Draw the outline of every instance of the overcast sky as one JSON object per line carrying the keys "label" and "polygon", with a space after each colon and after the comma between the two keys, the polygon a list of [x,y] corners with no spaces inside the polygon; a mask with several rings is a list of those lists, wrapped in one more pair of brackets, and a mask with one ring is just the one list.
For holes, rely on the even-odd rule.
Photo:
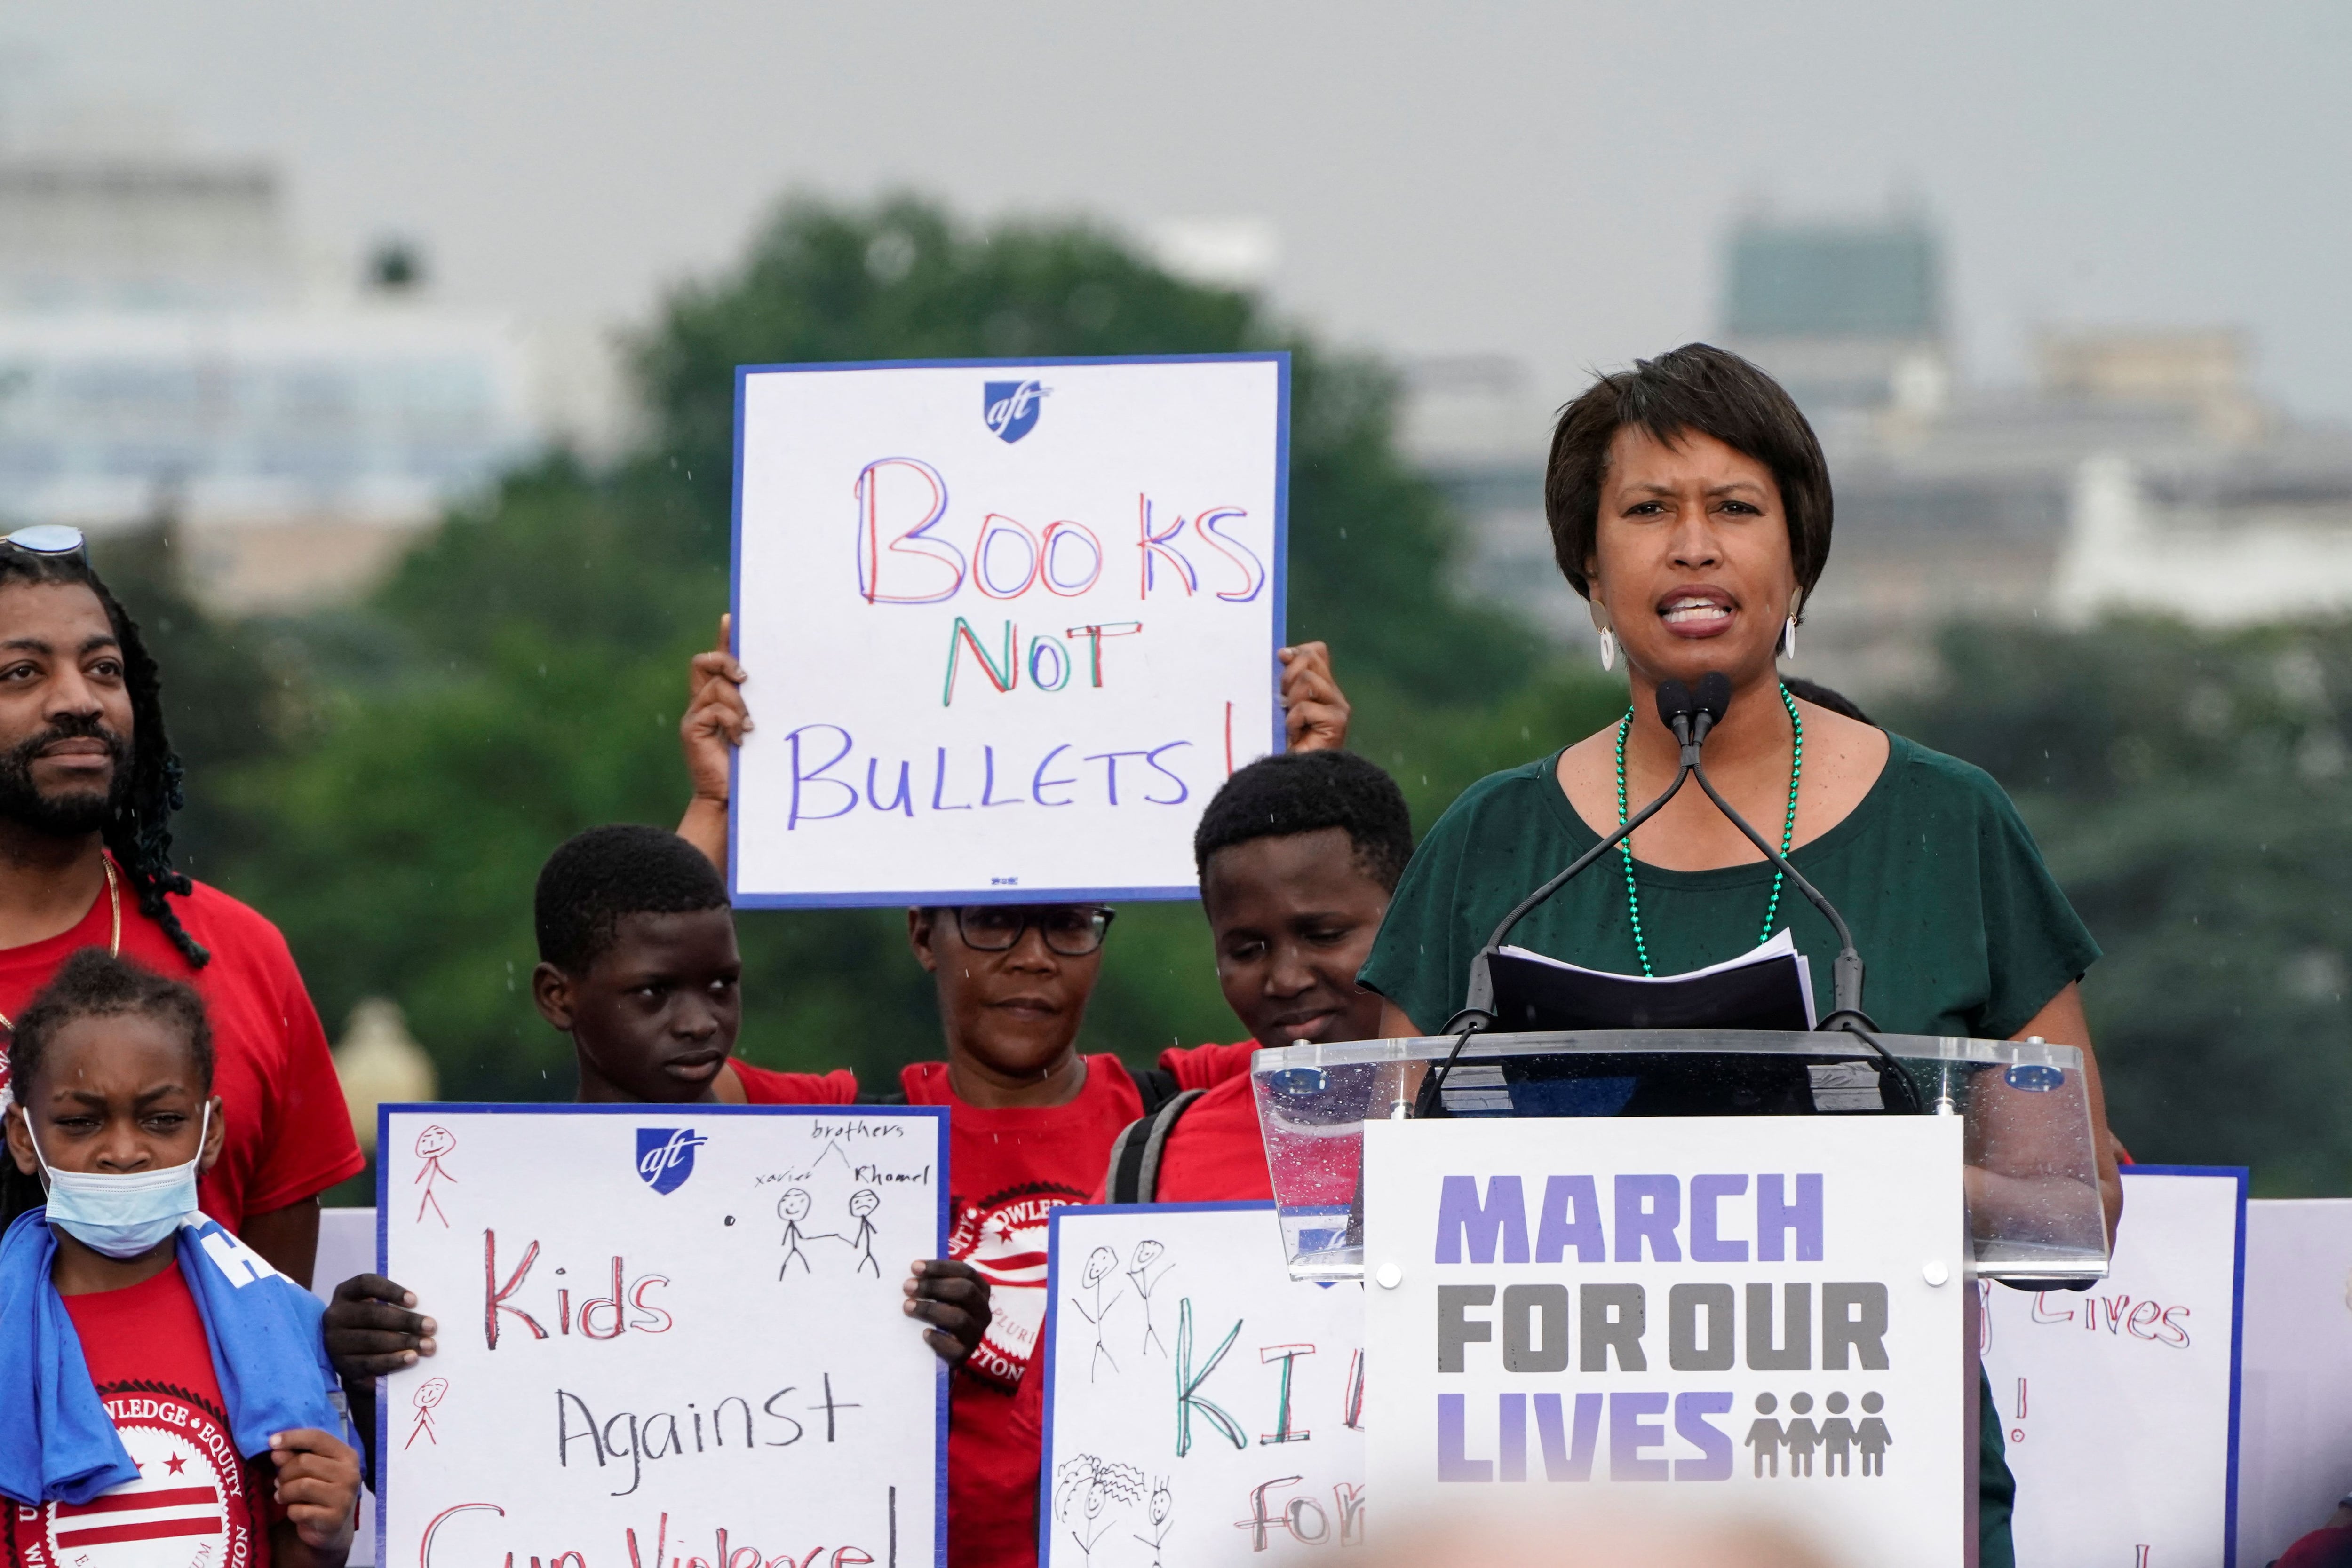
{"label": "overcast sky", "polygon": [[1941,229],[1966,375],[2017,380],[2037,324],[2244,325],[2255,337],[2262,389],[2305,413],[2352,416],[2352,5],[1990,3],[1605,4],[1087,5],[403,0],[347,4],[89,0],[0,6],[0,89],[20,127],[69,99],[142,99],[174,110],[196,146],[282,160],[304,237],[349,249],[386,230],[424,240],[446,298],[541,315],[639,319],[664,283],[728,263],[763,207],[792,187],[854,196],[903,185],[943,195],[967,214],[1090,211],[1132,225],[1184,216],[1264,218],[1282,237],[1272,292],[1284,309],[1347,340],[1399,352],[1506,351],[1531,363],[1548,393],[1572,392],[1581,371],[1709,332],[1716,317],[1717,239],[1748,203],[1792,214],[1868,214],[1907,194]]}

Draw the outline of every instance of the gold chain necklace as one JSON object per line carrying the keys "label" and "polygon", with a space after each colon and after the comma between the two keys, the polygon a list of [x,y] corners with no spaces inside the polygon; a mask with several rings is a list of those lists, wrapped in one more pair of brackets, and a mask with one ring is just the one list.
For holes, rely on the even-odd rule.
{"label": "gold chain necklace", "polygon": [[[110,947],[110,957],[119,957],[121,936],[121,916],[118,876],[111,858],[102,852],[101,861],[105,873],[110,906],[111,925]],[[0,1029],[13,1034],[16,1025],[5,1013],[0,1013]]]}

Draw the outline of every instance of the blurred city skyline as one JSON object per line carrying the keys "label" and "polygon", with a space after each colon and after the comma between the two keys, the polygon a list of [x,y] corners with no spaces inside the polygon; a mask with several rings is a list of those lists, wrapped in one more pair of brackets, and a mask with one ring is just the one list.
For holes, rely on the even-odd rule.
{"label": "blurred city skyline", "polygon": [[1822,3],[1763,13],[1724,5],[1480,7],[1190,5],[1183,12],[904,5],[853,10],[590,4],[474,8],[425,0],[361,8],[123,3],[0,16],[0,134],[8,144],[150,145],[175,131],[183,152],[263,159],[287,170],[294,229],[311,253],[350,265],[387,236],[419,245],[443,301],[597,328],[644,323],[662,289],[727,268],[770,204],[794,189],[853,199],[897,188],[936,194],[966,216],[1088,214],[1258,277],[1279,310],[1342,340],[1401,358],[1494,352],[1524,361],[1543,398],[1571,394],[1587,371],[1719,330],[1722,239],[1744,217],[1923,217],[1942,241],[1958,373],[1976,383],[2026,381],[2037,333],[2087,325],[2242,328],[2252,340],[2256,391],[2309,417],[2352,419],[2352,308],[2336,277],[2352,216],[2324,194],[2342,185],[2352,111],[2332,85],[2352,32],[2340,9],[1992,5],[1949,16]]}

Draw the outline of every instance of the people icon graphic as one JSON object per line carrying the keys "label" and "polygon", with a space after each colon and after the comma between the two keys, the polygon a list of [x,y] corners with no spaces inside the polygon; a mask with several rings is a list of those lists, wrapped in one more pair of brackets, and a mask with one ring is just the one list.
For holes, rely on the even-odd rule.
{"label": "people icon graphic", "polygon": [[1123,1291],[1116,1292],[1107,1301],[1101,1295],[1101,1286],[1118,1267],[1117,1254],[1111,1248],[1097,1246],[1089,1255],[1083,1273],[1082,1287],[1094,1297],[1094,1308],[1090,1311],[1084,1301],[1075,1295],[1069,1300],[1095,1328],[1097,1336],[1093,1354],[1089,1360],[1089,1381],[1093,1381],[1099,1362],[1109,1361],[1115,1374],[1118,1369],[1104,1341],[1104,1323],[1109,1308],[1124,1294]]}
{"label": "people icon graphic", "polygon": [[878,1193],[870,1188],[860,1188],[849,1200],[849,1212],[857,1223],[857,1229],[849,1243],[859,1256],[855,1270],[870,1272],[878,1280],[881,1271],[872,1251],[877,1229],[870,1218],[879,1206]]}
{"label": "people icon graphic", "polygon": [[1832,1392],[1822,1403],[1829,1418],[1821,1423],[1821,1468],[1822,1476],[1850,1475],[1850,1448],[1857,1435],[1855,1425],[1843,1415],[1850,1402],[1843,1392]]}
{"label": "people icon graphic", "polygon": [[1859,1404],[1866,1417],[1858,1425],[1855,1442],[1861,1455],[1864,1476],[1885,1475],[1885,1452],[1892,1444],[1891,1434],[1879,1414],[1884,1405],[1883,1397],[1875,1392],[1864,1393]]}
{"label": "people icon graphic", "polygon": [[1753,1449],[1753,1475],[1759,1478],[1769,1473],[1777,1478],[1780,1472],[1780,1454],[1784,1442],[1784,1433],[1779,1420],[1771,1418],[1779,1401],[1770,1392],[1759,1394],[1753,1405],[1759,1416],[1749,1427],[1745,1442]]}
{"label": "people icon graphic", "polygon": [[[1150,1272],[1151,1267],[1160,1260],[1165,1250],[1163,1244],[1157,1239],[1148,1239],[1138,1243],[1131,1256],[1127,1276],[1133,1282],[1143,1303],[1146,1324],[1141,1349],[1147,1354],[1158,1340],[1151,1315],[1151,1291],[1160,1278],[1163,1278],[1168,1270],[1163,1268],[1156,1278]],[[1167,1347],[1161,1343],[1161,1354],[1165,1355]]]}
{"label": "people icon graphic", "polygon": [[1789,1406],[1793,1416],[1784,1427],[1784,1441],[1788,1453],[1790,1477],[1811,1476],[1813,1472],[1814,1449],[1819,1440],[1819,1429],[1808,1416],[1813,1405],[1810,1394],[1800,1392],[1790,1396]]}
{"label": "people icon graphic", "polygon": [[1885,1454],[1894,1440],[1881,1415],[1885,1401],[1876,1391],[1865,1393],[1858,1402],[1864,1417],[1858,1424],[1846,1415],[1852,1403],[1844,1392],[1832,1392],[1821,1402],[1825,1417],[1817,1423],[1810,1417],[1815,1402],[1810,1394],[1800,1391],[1787,1399],[1791,1418],[1784,1425],[1772,1417],[1780,1404],[1773,1393],[1759,1393],[1753,1405],[1758,1414],[1744,1440],[1752,1451],[1753,1476],[1780,1475],[1780,1457],[1785,1449],[1790,1478],[1814,1476],[1814,1458],[1818,1451],[1822,1478],[1853,1476],[1853,1456],[1859,1451],[1862,1476],[1885,1476]]}
{"label": "people icon graphic", "polygon": [[446,1396],[449,1385],[446,1379],[437,1376],[426,1380],[415,1389],[412,1401],[417,1418],[403,1448],[412,1448],[418,1436],[423,1435],[433,1446],[437,1447],[437,1436],[433,1426],[432,1411]]}
{"label": "people icon graphic", "polygon": [[435,1123],[426,1126],[419,1134],[415,1144],[415,1153],[424,1163],[414,1182],[423,1186],[423,1193],[416,1217],[420,1224],[428,1206],[446,1228],[450,1224],[434,1192],[434,1184],[438,1180],[456,1182],[457,1178],[442,1166],[442,1158],[453,1150],[457,1142],[454,1133],[445,1126]]}
{"label": "people icon graphic", "polygon": [[778,1278],[786,1279],[792,1262],[796,1260],[801,1262],[804,1274],[814,1270],[801,1244],[808,1239],[800,1228],[811,1212],[812,1199],[804,1189],[796,1187],[787,1191],[778,1201],[777,1216],[786,1223],[782,1242],[785,1249]]}

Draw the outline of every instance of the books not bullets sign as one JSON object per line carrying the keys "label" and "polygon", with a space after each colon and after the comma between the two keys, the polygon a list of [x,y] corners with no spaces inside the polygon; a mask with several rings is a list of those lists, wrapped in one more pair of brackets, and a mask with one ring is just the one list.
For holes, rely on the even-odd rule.
{"label": "books not bullets sign", "polygon": [[778,1562],[824,1568],[942,1563],[945,1373],[900,1304],[909,1263],[944,1254],[945,1113],[935,1109],[633,1106],[521,1107],[444,1104],[382,1109],[378,1210],[383,1266],[439,1323],[436,1354],[384,1381],[377,1436],[385,1468],[380,1562],[427,1568],[512,1562],[562,1568],[749,1568]]}
{"label": "books not bullets sign", "polygon": [[738,756],[730,882],[739,905],[954,904],[1193,896],[1192,835],[1204,804],[1234,769],[1281,746],[1277,649],[1283,635],[1287,356],[1264,354],[1154,360],[767,366],[739,369],[734,626],[756,725]]}
{"label": "books not bullets sign", "polygon": [[1365,1124],[1368,1480],[1388,1518],[1426,1510],[1490,1511],[1547,1493],[1559,1500],[1628,1487],[1654,1505],[1726,1505],[1791,1520],[1858,1562],[1913,1568],[1960,1568],[1967,1531],[1966,1277],[1959,1118],[1592,1117],[1570,1121],[1478,1119]]}
{"label": "books not bullets sign", "polygon": [[1307,1561],[1365,1542],[1363,1288],[1354,1281],[1325,1287],[1289,1280],[1272,1204],[1064,1207],[1051,1218],[1045,1441],[1041,1477],[1039,1562],[1046,1568],[1168,1568],[1218,1562]]}

